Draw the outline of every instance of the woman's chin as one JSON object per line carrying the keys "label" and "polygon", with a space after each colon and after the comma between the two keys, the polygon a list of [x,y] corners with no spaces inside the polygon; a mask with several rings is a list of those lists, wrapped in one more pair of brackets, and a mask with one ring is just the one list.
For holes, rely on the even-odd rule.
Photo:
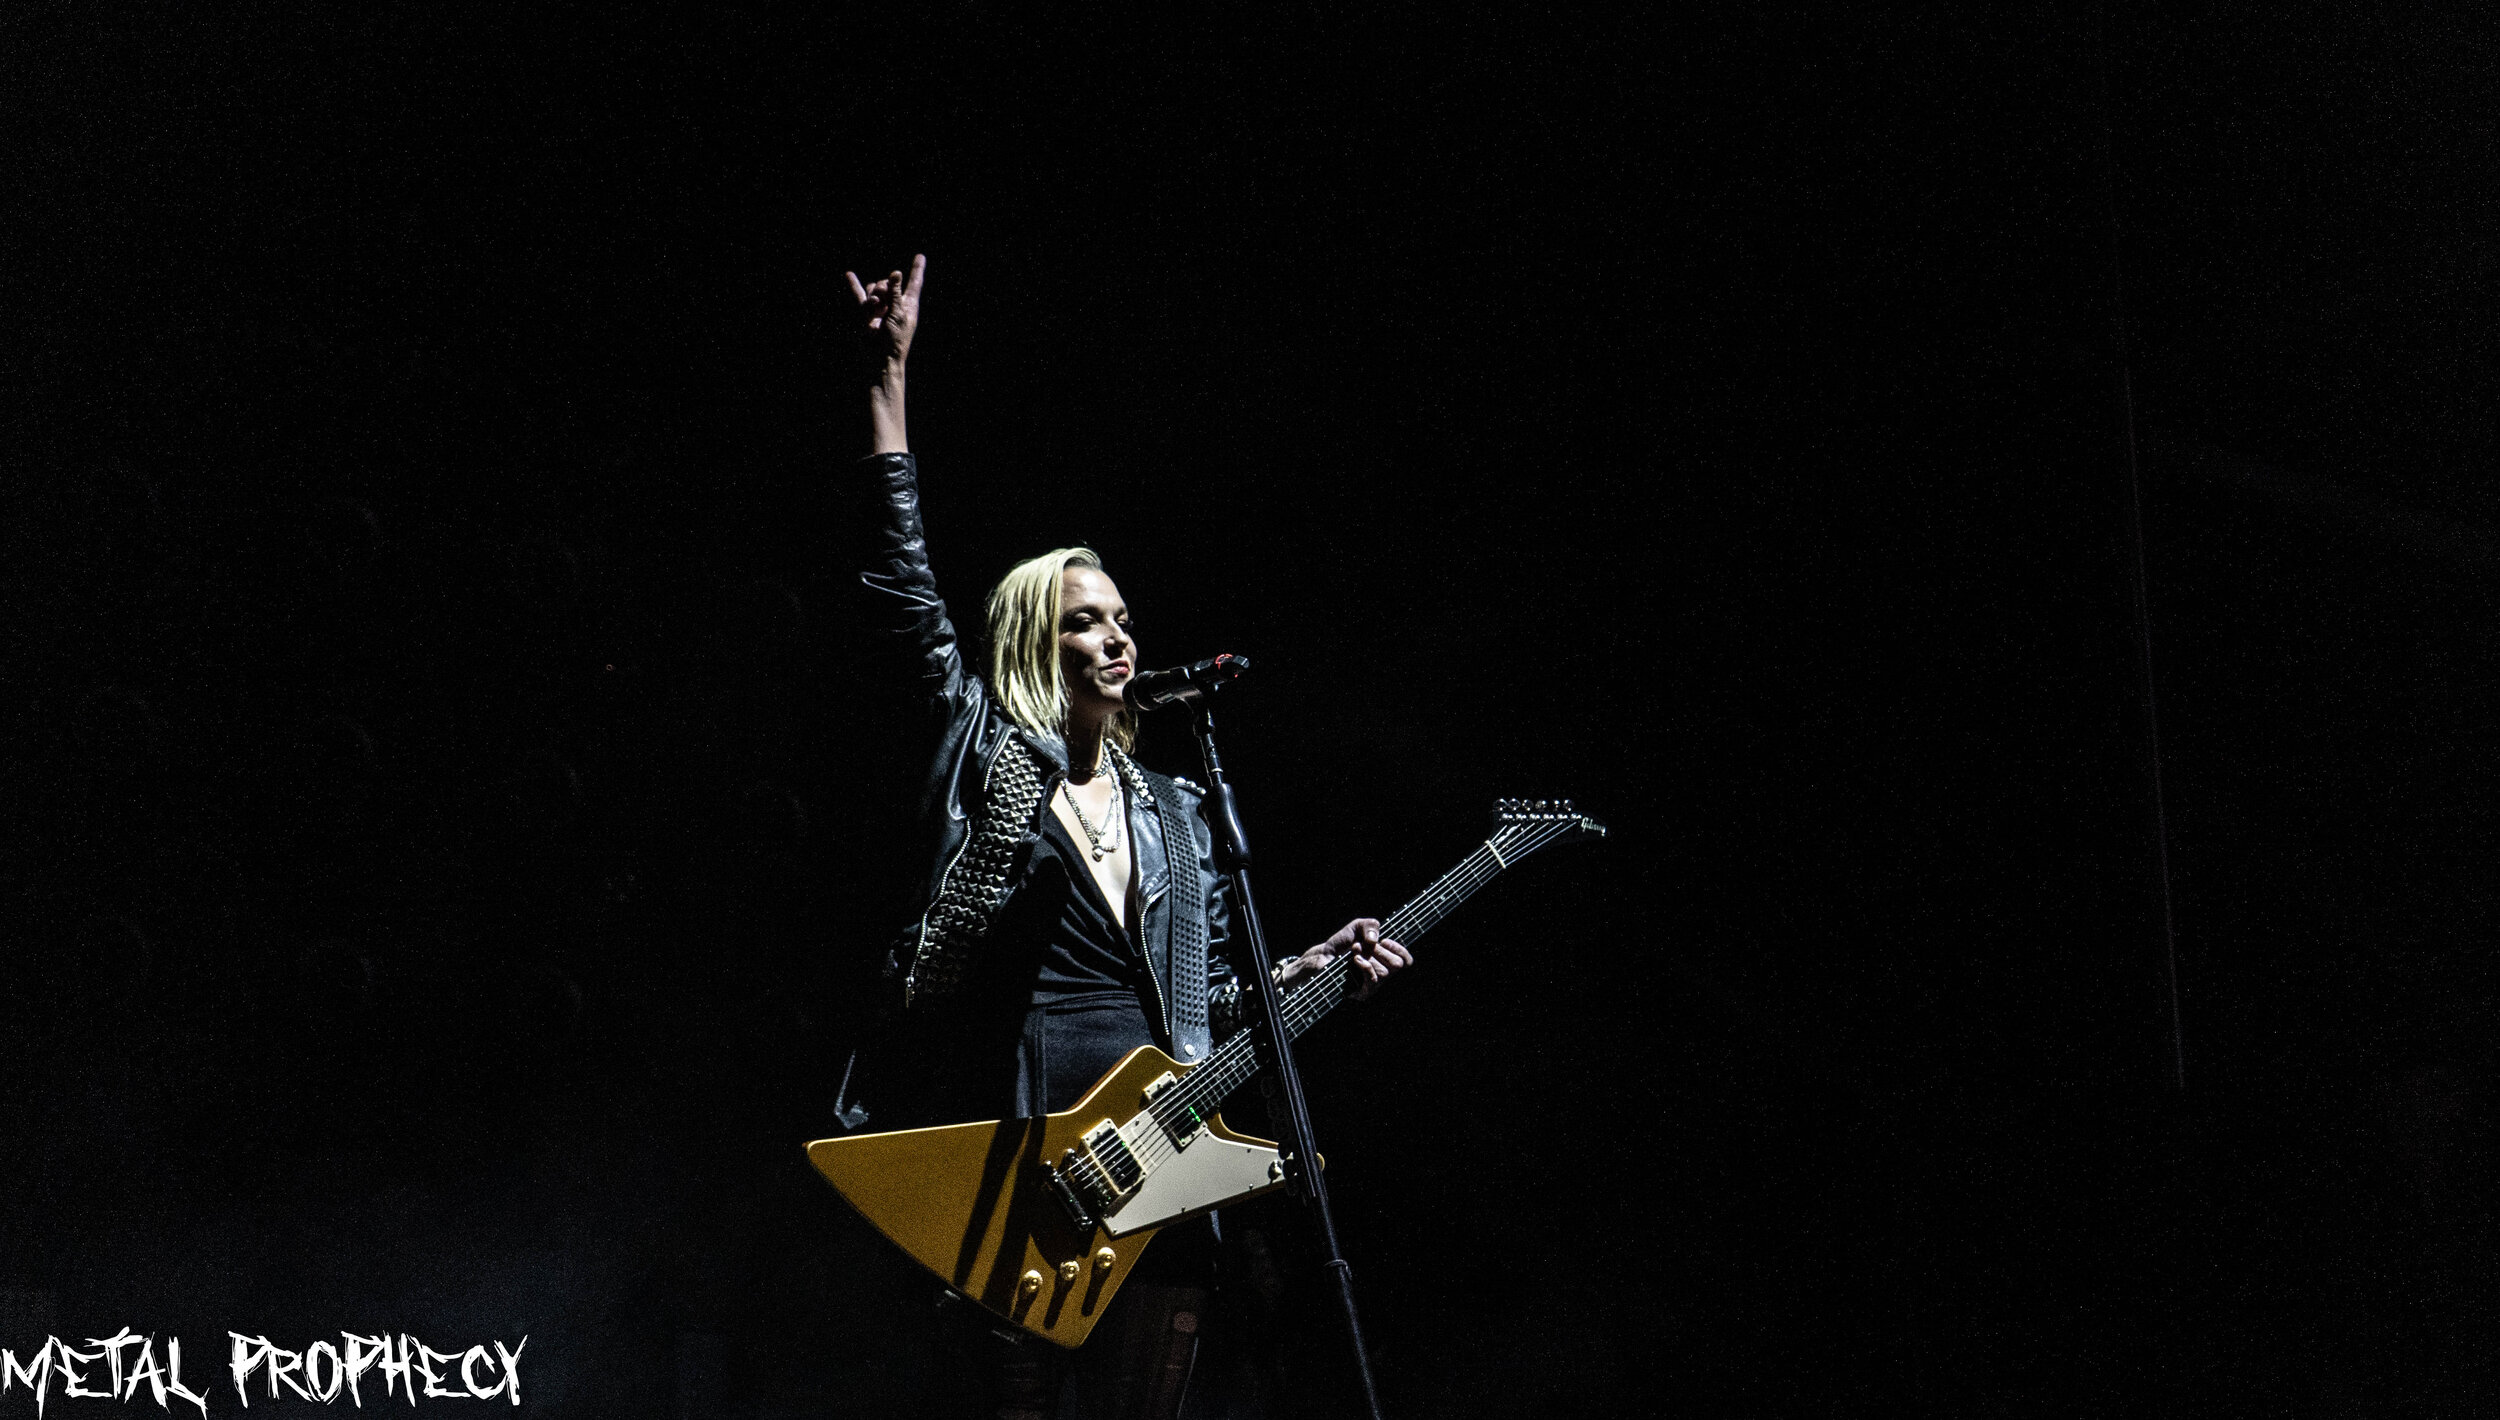
{"label": "woman's chin", "polygon": [[1105,715],[1113,714],[1127,708],[1124,696],[1124,684],[1105,685],[1099,682],[1088,682],[1078,691],[1079,709]]}

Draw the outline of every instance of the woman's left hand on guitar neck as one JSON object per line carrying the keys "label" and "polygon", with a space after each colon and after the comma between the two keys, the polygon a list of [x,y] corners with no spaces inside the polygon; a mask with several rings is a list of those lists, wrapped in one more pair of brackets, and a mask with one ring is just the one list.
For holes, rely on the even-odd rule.
{"label": "woman's left hand on guitar neck", "polygon": [[1338,955],[1352,953],[1350,973],[1356,981],[1355,999],[1364,1000],[1374,993],[1393,971],[1412,965],[1415,959],[1410,949],[1381,935],[1379,920],[1359,917],[1345,925],[1324,942],[1283,964],[1278,984],[1289,988],[1301,978],[1327,967]]}

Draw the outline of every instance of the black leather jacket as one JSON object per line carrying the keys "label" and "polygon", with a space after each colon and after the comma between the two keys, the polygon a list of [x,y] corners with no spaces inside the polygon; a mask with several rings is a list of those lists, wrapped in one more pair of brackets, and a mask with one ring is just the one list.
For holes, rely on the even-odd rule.
{"label": "black leather jacket", "polygon": [[[1022,830],[1020,846],[1008,866],[1006,890],[1011,895],[1027,872],[1050,796],[1067,771],[1067,749],[1061,740],[1025,732],[1003,713],[980,678],[967,669],[955,628],[935,587],[920,510],[915,461],[908,453],[869,457],[860,473],[876,498],[860,582],[867,594],[870,636],[892,652],[887,663],[913,680],[912,701],[926,712],[936,747],[919,807],[932,867],[918,897],[918,917],[887,953],[886,976],[898,986],[912,972],[915,950],[928,928],[928,911],[944,890],[986,808],[985,787],[1001,751],[1011,738],[1020,740],[1046,767],[1041,806]],[[1153,799],[1132,803],[1129,823],[1138,863],[1142,912],[1137,925],[1158,1000],[1147,1003],[1161,1047],[1184,1061],[1204,1058],[1212,1047],[1208,1029],[1184,1027],[1182,1039],[1174,1039],[1175,1019],[1192,1013],[1175,1011],[1184,992],[1215,996],[1212,1015],[1222,1023],[1235,978],[1224,953],[1230,941],[1229,883],[1215,871],[1208,826],[1193,812],[1185,825],[1166,824]],[[1199,873],[1208,922],[1207,980],[1173,980],[1170,875],[1174,870]],[[926,1017],[954,1010],[953,1002],[917,1000],[893,1008],[905,1016]],[[1192,804],[1204,792],[1186,781],[1162,780],[1177,785]]]}

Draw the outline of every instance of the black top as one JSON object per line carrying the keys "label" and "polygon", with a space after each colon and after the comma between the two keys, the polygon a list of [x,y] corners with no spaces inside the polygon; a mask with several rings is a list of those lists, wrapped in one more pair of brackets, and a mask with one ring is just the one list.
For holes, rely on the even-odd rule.
{"label": "black top", "polygon": [[[910,689],[912,735],[940,723],[921,803],[931,869],[910,923],[891,939],[887,978],[893,989],[864,1031],[834,1105],[847,1127],[887,1129],[1034,1114],[1040,1094],[1056,1101],[1100,1076],[1094,1059],[1178,1032],[1186,1056],[1211,1050],[1204,1003],[1231,976],[1229,884],[1216,870],[1192,788],[1144,770],[1153,798],[1133,797],[1128,823],[1142,870],[1171,875],[1123,933],[1093,884],[1089,858],[1061,831],[1027,839],[1019,822],[1004,844],[985,844],[989,784],[1011,744],[1040,763],[1045,786],[1066,769],[1064,744],[1020,730],[969,667],[929,565],[914,459],[908,454],[880,454],[863,461],[858,478],[840,481],[861,503],[850,511],[861,643],[890,664],[868,681]],[[1182,948],[1176,905],[1192,898],[1204,923],[1204,957],[1190,944],[1187,970],[1165,967]],[[1085,1050],[1059,1050],[1053,1043],[1080,1034]],[[1177,886],[1194,872],[1196,892]]]}
{"label": "black top", "polygon": [[1131,937],[1111,913],[1091,868],[1090,853],[1075,843],[1055,812],[1046,811],[1025,894],[1047,920],[1031,923],[1047,932],[1033,988],[1032,1005],[1047,1006],[1111,990],[1143,995],[1148,990]]}

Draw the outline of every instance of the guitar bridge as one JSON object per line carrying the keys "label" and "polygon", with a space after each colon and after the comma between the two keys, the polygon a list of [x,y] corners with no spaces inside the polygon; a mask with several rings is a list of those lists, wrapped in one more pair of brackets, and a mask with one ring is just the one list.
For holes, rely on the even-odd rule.
{"label": "guitar bridge", "polygon": [[1106,1119],[1083,1136],[1078,1147],[1067,1150],[1056,1167],[1046,1166],[1050,1187],[1080,1231],[1088,1231],[1138,1187],[1145,1173],[1116,1126]]}
{"label": "guitar bridge", "polygon": [[[1090,1233],[1098,1224],[1079,1191],[1062,1173],[1058,1167],[1046,1164],[1044,1168],[1050,1190],[1066,1211],[1080,1234]],[[1074,1151],[1070,1150],[1067,1158],[1073,1159]]]}

